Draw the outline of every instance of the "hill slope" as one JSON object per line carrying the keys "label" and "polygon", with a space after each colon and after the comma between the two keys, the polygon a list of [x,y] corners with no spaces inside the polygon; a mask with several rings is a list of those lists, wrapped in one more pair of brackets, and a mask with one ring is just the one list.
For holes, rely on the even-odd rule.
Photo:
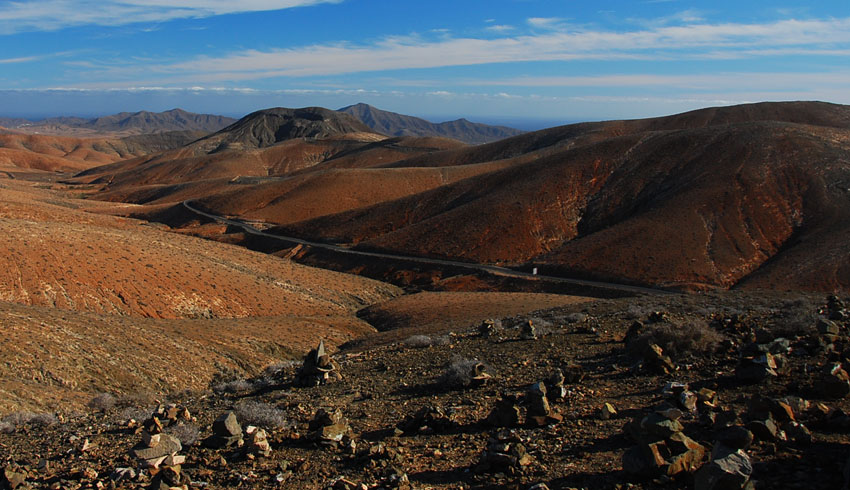
{"label": "hill slope", "polygon": [[424,119],[381,110],[366,104],[360,103],[339,109],[339,111],[353,115],[372,129],[380,133],[393,136],[415,136],[424,137],[431,136],[451,138],[470,144],[478,144],[491,142],[520,134],[524,131],[502,126],[494,126],[471,122],[465,119],[461,119],[439,123],[433,123]]}

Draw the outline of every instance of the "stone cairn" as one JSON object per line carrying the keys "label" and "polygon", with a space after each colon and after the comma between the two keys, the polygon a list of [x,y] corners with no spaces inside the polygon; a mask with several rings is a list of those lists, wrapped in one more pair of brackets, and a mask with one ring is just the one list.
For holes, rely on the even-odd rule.
{"label": "stone cairn", "polygon": [[316,412],[313,418],[309,423],[309,430],[308,439],[312,440],[322,445],[331,445],[329,446],[344,444],[344,440],[350,433],[350,427],[341,410],[337,409],[330,411],[320,407]]}
{"label": "stone cairn", "polygon": [[517,427],[523,422],[523,411],[521,407],[525,407],[525,424],[532,427],[542,427],[557,424],[563,421],[563,417],[552,407],[552,403],[562,401],[566,397],[565,378],[562,371],[558,370],[545,382],[541,381],[530,385],[524,393],[518,394],[505,394],[498,400],[486,419],[487,423],[496,427]]}
{"label": "stone cairn", "polygon": [[532,458],[528,453],[519,435],[514,430],[501,430],[494,436],[489,439],[487,447],[482,454],[479,464],[475,466],[474,471],[478,473],[497,472],[501,472],[516,473],[521,472],[522,468],[531,464]]}
{"label": "stone cairn", "polygon": [[520,335],[521,339],[526,340],[536,340],[538,337],[538,332],[531,319],[530,318],[527,322],[522,324],[521,329]]}
{"label": "stone cairn", "polygon": [[342,380],[339,364],[330,357],[327,353],[323,341],[320,342],[316,349],[310,350],[304,359],[302,366],[296,374],[295,385],[303,387],[312,387],[326,384],[334,380]]}
{"label": "stone cairn", "polygon": [[485,338],[490,338],[494,336],[499,332],[500,328],[500,322],[496,320],[490,319],[486,319],[479,325],[478,329],[479,335]]}
{"label": "stone cairn", "polygon": [[204,445],[210,448],[217,449],[221,449],[229,447],[240,447],[244,445],[244,440],[242,428],[234,412],[228,411],[220,416],[214,421],[212,426],[213,434],[204,440]]}
{"label": "stone cairn", "polygon": [[192,419],[189,413],[185,408],[181,409],[173,405],[166,408],[159,406],[152,416],[142,423],[142,441],[131,450],[131,454],[139,461],[142,468],[148,470],[154,476],[150,488],[155,489],[187,489],[191,479],[182,470],[182,465],[185,461],[185,456],[177,454],[183,449],[180,440],[169,434],[164,433],[164,424],[175,423],[178,418]]}

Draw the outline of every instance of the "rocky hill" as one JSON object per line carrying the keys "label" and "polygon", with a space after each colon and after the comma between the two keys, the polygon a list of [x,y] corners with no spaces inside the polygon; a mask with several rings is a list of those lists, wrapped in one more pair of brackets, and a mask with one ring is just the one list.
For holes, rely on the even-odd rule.
{"label": "rocky hill", "polygon": [[360,103],[339,109],[339,111],[351,114],[375,131],[384,134],[394,136],[411,136],[424,137],[429,136],[450,138],[470,144],[478,144],[487,143],[524,133],[523,131],[503,126],[494,126],[471,122],[465,119],[461,119],[439,123],[433,123],[424,119],[381,110],[367,104]]}

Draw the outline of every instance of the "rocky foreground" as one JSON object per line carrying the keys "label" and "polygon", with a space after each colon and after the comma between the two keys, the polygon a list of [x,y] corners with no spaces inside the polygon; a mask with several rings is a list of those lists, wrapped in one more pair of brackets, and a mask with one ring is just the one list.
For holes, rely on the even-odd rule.
{"label": "rocky foreground", "polygon": [[678,488],[718,489],[749,488],[841,488],[846,485],[850,439],[850,347],[848,299],[781,294],[724,294],[652,297],[599,301],[540,312],[534,316],[495,319],[470,330],[438,335],[417,335],[395,345],[364,348],[369,342],[351,343],[333,354],[319,345],[300,362],[275,365],[253,379],[228,379],[224,372],[208,392],[173,393],[166,397],[97,395],[88,414],[11,414],[0,421],[0,488],[347,488]]}

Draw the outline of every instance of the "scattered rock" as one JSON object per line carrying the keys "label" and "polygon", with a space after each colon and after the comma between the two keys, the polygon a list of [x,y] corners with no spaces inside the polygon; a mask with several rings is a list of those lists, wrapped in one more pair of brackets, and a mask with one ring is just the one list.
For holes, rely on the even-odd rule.
{"label": "scattered rock", "polygon": [[744,450],[748,449],[754,440],[754,435],[750,430],[742,426],[732,426],[723,429],[716,434],[716,441],[720,444],[733,450],[743,449]]}
{"label": "scattered rock", "polygon": [[457,424],[441,407],[427,406],[422,408],[411,416],[407,416],[396,426],[406,434],[441,432],[454,428]]}

